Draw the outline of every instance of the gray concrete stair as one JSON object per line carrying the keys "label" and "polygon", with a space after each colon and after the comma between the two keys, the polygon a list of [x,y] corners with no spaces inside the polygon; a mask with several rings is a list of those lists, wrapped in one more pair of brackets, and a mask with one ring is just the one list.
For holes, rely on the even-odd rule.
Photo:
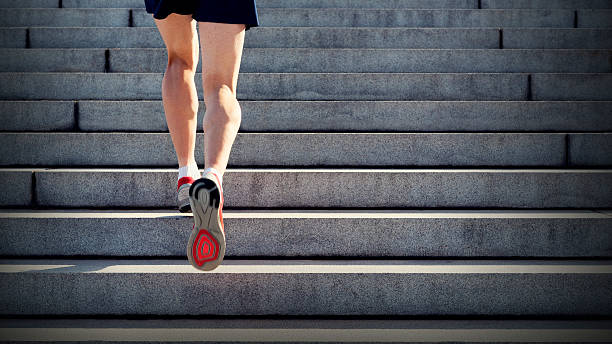
{"label": "gray concrete stair", "polygon": [[[24,0],[20,1],[4,0],[0,0],[0,8],[59,8],[59,0]],[[133,4],[135,4],[139,1],[132,0]],[[141,6],[144,7],[144,1]]]}
{"label": "gray concrete stair", "polygon": [[578,73],[533,73],[531,77],[532,98],[535,100],[568,100],[601,100],[612,99],[612,73],[587,75]]}
{"label": "gray concrete stair", "polygon": [[[219,342],[269,341],[352,342],[377,340],[387,342],[612,342],[609,320],[612,313],[612,92],[612,1],[599,0],[257,0],[261,26],[247,32],[238,89],[243,118],[224,178],[224,219],[228,243],[227,260],[216,270],[205,273],[192,268],[184,257],[193,215],[176,211],[177,166],[161,102],[161,83],[167,58],[161,38],[142,0],[0,0],[0,151],[0,341],[180,342],[207,339]],[[206,107],[199,101],[196,160],[203,171],[203,137],[201,122]],[[202,98],[200,64],[194,80]]]}
{"label": "gray concrete stair", "polygon": [[502,44],[504,49],[512,49],[516,48],[529,49],[608,49],[612,48],[612,36],[607,28],[508,28],[503,29],[503,40]]}
{"label": "gray concrete stair", "polygon": [[[421,257],[531,257],[535,258],[570,257],[612,257],[612,211],[574,210],[371,210],[359,210],[225,210],[223,215],[227,241],[226,257]],[[174,210],[108,210],[64,209],[32,210],[0,209],[0,256],[58,256],[183,257],[193,222],[192,215],[179,213]]]}
{"label": "gray concrete stair", "polygon": [[497,8],[529,8],[533,9],[540,8],[555,8],[578,9],[612,9],[612,3],[606,0],[482,0],[480,1],[482,9]]}
{"label": "gray concrete stair", "polygon": [[[261,48],[244,48],[240,69],[241,73],[378,73],[382,72],[391,73],[488,73],[551,73],[608,73],[611,69],[612,50],[570,49],[392,49],[363,49]],[[167,61],[166,49],[161,48],[114,48],[110,49],[90,48],[63,49],[59,48],[29,49],[8,48],[0,50],[0,69],[5,72],[105,72],[164,73]],[[196,71],[201,72],[201,56]],[[74,61],[68,65],[64,61]]]}
{"label": "gray concrete stair", "polygon": [[[393,8],[397,9],[406,8],[441,8],[474,9],[478,8],[479,0],[354,0],[257,0],[257,6],[263,8]],[[480,4],[482,9],[497,8],[514,9],[518,8],[545,9],[612,9],[612,4],[606,0],[481,0]],[[108,0],[104,1],[92,0],[62,0],[62,7],[67,8],[144,8],[144,2],[140,0]],[[58,8],[60,2],[56,0],[22,0],[18,2],[7,0],[0,0],[0,7],[5,8]]]}
{"label": "gray concrete stair", "polygon": [[[574,27],[574,12],[570,10],[492,10],[486,11],[475,9],[462,9],[458,10],[440,9],[415,10],[401,9],[362,9],[340,8],[277,8],[262,8],[258,13],[261,27],[267,26],[276,27],[304,26],[313,27]],[[133,10],[134,26],[156,26],[150,14],[143,10]],[[608,16],[605,12],[601,14],[597,12],[588,14],[581,19],[585,27],[599,27],[602,20]],[[20,24],[12,26],[26,26]]]}
{"label": "gray concrete stair", "polygon": [[577,13],[577,27],[584,28],[605,28],[612,27],[612,10],[597,10],[589,9],[587,10],[579,10]]}
{"label": "gray concrete stair", "polygon": [[[395,28],[333,27],[329,28],[313,27],[258,27],[257,31],[249,32],[245,39],[244,48],[456,48],[473,49],[480,48],[492,49],[507,48],[552,49],[612,49],[612,29],[608,28],[410,28]],[[0,48],[25,48],[28,43],[28,48],[162,48],[163,42],[156,28],[150,27],[34,27],[30,28],[0,28]],[[29,39],[25,36],[28,31]]]}
{"label": "gray concrete stair", "polygon": [[357,320],[269,319],[225,319],[221,318],[205,319],[178,318],[172,319],[28,319],[0,319],[0,340],[21,340],[26,341],[51,340],[55,342],[86,341],[93,343],[113,341],[128,341],[132,343],[144,343],[163,339],[174,343],[198,341],[205,338],[216,343],[237,343],[257,341],[261,342],[270,341],[288,343],[300,342],[339,343],[372,342],[398,343],[415,342],[423,343],[458,342],[464,343],[501,342],[508,339],[515,343],[533,343],[548,342],[565,343],[588,342],[607,342],[612,335],[610,320],[566,320],[560,321],[526,320],[435,320],[361,319]]}
{"label": "gray concrete stair", "polygon": [[[244,48],[453,48],[474,49],[478,48],[497,49],[501,47],[509,49],[612,49],[612,29],[608,28],[410,28],[375,28],[353,27],[346,28],[334,27],[329,28],[313,27],[258,27],[256,31],[248,33],[244,44]],[[13,28],[0,28],[0,48],[159,48],[163,47],[163,42],[156,27],[45,27]]]}
{"label": "gray concrete stair", "polygon": [[[381,167],[432,166],[523,166],[546,167],[577,166],[612,166],[612,133],[573,134],[557,133],[424,133],[401,134],[363,133],[239,133],[234,144],[228,166],[377,166]],[[143,133],[1,133],[0,138],[0,166],[24,165],[37,166],[159,166],[171,167],[175,165],[175,154],[169,134]],[[204,133],[196,136],[196,160],[200,166],[204,164],[203,158]],[[359,146],[360,150],[347,149],[351,144]]]}
{"label": "gray concrete stair", "polygon": [[[245,208],[425,208],[604,208],[612,208],[612,169],[429,169],[342,169],[338,168],[316,169],[235,168],[226,170],[224,177],[225,206]],[[71,208],[169,208],[175,206],[177,169],[59,168],[5,168],[0,170],[0,186],[8,189],[0,199],[1,206],[33,206],[33,197],[37,206]]]}
{"label": "gray concrete stair", "polygon": [[[290,101],[244,101],[240,102],[243,113],[240,132],[387,132],[532,132],[536,131],[561,132],[612,132],[612,102],[608,101]],[[153,101],[87,101],[8,101],[0,101],[1,131],[29,131],[55,132],[62,131],[91,132],[168,132],[161,100]],[[205,110],[205,102],[199,101],[198,123],[202,123]],[[198,126],[197,131],[202,133],[202,127]]]}
{"label": "gray concrete stair", "polygon": [[[528,100],[528,75],[515,73],[372,73],[365,76],[361,73],[242,73],[239,78],[237,95],[240,100]],[[162,73],[0,73],[0,83],[6,86],[0,90],[0,99],[13,100],[19,99],[26,100],[46,99],[51,100],[83,99],[114,100],[128,100],[161,99]],[[533,79],[543,83],[537,90],[542,89],[544,96],[535,100],[555,100],[568,94],[577,100],[612,100],[612,94],[607,92],[612,84],[612,74],[576,74],[572,77],[584,86],[573,95],[573,89],[553,89],[551,84],[570,80],[562,74],[555,74],[551,76]],[[197,96],[202,97],[201,82],[196,82]],[[589,86],[594,89],[594,93],[583,93]],[[201,80],[201,73],[195,73],[195,80]]]}
{"label": "gray concrete stair", "polygon": [[[560,167],[571,165],[612,165],[612,134],[516,133],[311,133],[237,133],[228,167],[300,166],[305,167],[340,166],[373,167],[451,166],[505,166]],[[169,133],[0,133],[0,166],[126,166],[173,167],[176,163],[176,153]],[[204,133],[197,133],[195,158],[199,165],[204,166]],[[571,143],[566,153],[566,139]]]}
{"label": "gray concrete stair", "polygon": [[[499,45],[499,28],[391,28],[335,27],[328,28],[316,27],[262,27],[246,33],[244,47],[273,48],[421,48],[490,48],[497,49]],[[164,48],[162,39],[157,29],[153,27],[29,27],[29,48],[137,48]],[[559,32],[563,45],[574,40],[581,45],[598,46],[602,48],[610,48],[607,36],[612,29],[578,29],[585,32],[564,39],[566,32]],[[0,32],[2,47],[26,47],[25,28],[2,28]],[[590,38],[584,36],[590,34]]]}
{"label": "gray concrete stair", "polygon": [[196,271],[186,260],[50,259],[1,259],[0,264],[0,313],[28,315],[93,315],[98,314],[119,315],[126,314],[149,315],[313,315],[339,316],[346,315],[480,316],[547,315],[600,316],[612,314],[612,295],[609,291],[612,280],[612,265],[607,261],[540,260],[536,261],[472,260],[419,261],[389,260],[227,260],[215,270],[208,272]]}
{"label": "gray concrete stair", "polygon": [[[318,0],[259,0],[257,3],[258,8],[274,7],[289,8],[301,7],[312,8],[328,7],[371,8],[384,8],[388,7],[397,8],[477,8],[476,0],[395,0],[391,1],[387,0]],[[134,8],[144,8],[144,2],[137,0],[109,0],[102,2],[95,0],[65,0],[61,3],[63,7],[92,8],[90,7],[109,8],[125,7]]]}
{"label": "gray concrete stair", "polygon": [[[553,341],[559,343],[592,342],[607,342],[610,337],[610,322],[605,320],[575,321],[524,321],[510,320],[506,321],[484,320],[461,321],[453,320],[310,320],[289,320],[267,319],[262,320],[242,319],[235,320],[217,319],[196,320],[191,319],[155,320],[120,320],[104,319],[93,321],[85,319],[65,320],[61,319],[43,320],[35,320],[29,323],[21,319],[8,319],[2,322],[4,338],[19,338],[25,340],[35,340],[41,338],[49,338],[59,342],[74,339],[83,339],[105,341],[110,338],[118,340],[139,340],[144,342],[162,337],[175,342],[198,340],[205,337],[218,342],[250,342],[254,340],[265,341],[302,342],[315,340],[319,342],[350,343],[379,340],[388,343],[403,343],[410,341],[425,343],[431,342],[435,343],[444,342],[479,343],[483,341],[498,342],[509,339],[516,343],[533,343]],[[25,323],[31,325],[24,328]]]}
{"label": "gray concrete stair", "polygon": [[28,33],[28,28],[0,28],[0,48],[26,48],[26,44]]}
{"label": "gray concrete stair", "polygon": [[[443,9],[366,9],[344,8],[261,8],[257,10],[261,27],[297,27],[301,26],[316,27],[521,27],[574,27],[574,11],[565,9],[513,10]],[[6,27],[17,26],[73,27],[155,27],[155,22],[151,15],[143,9],[111,8],[102,9],[88,8],[40,8],[36,9],[26,8],[0,8],[0,18],[7,18],[0,25]],[[597,27],[606,14],[602,10],[594,12],[592,11],[577,19],[586,27]]]}
{"label": "gray concrete stair", "polygon": [[[362,73],[242,73],[238,81],[238,100],[484,100],[612,100],[612,73],[534,73],[530,75],[523,73],[369,73],[366,78]],[[8,73],[0,73],[0,84],[5,85],[0,90],[0,100],[66,100],[70,99],[105,100],[161,100],[161,85],[163,73]],[[195,82],[198,95],[202,99],[201,82]],[[194,80],[201,80],[201,73],[195,73]]]}

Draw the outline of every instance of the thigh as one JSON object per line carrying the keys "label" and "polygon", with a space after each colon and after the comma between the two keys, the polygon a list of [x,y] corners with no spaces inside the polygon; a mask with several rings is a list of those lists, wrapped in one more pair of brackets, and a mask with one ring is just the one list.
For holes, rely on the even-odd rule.
{"label": "thigh", "polygon": [[206,98],[206,92],[213,92],[217,89],[223,87],[229,87],[235,96],[245,34],[245,24],[215,23],[217,22],[198,22],[199,26],[200,43],[202,60],[202,68],[203,86]]}
{"label": "thigh", "polygon": [[199,57],[199,51],[198,34],[196,28],[196,23],[191,14],[185,15],[175,13],[171,13],[165,19],[154,19],[157,27],[167,48],[169,62],[173,59],[179,59],[193,66],[194,70],[197,65]]}

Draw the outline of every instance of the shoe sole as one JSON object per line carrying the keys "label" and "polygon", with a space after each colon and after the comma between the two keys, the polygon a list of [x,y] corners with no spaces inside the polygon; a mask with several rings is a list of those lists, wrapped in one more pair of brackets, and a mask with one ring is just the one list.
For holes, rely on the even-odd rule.
{"label": "shoe sole", "polygon": [[180,199],[181,194],[180,193],[185,188],[189,189],[192,184],[193,183],[189,184],[183,184],[179,190],[179,197],[177,204],[178,204],[178,208],[179,212],[183,213],[187,213],[191,212],[191,205],[188,197],[185,199]]}
{"label": "shoe sole", "polygon": [[200,178],[193,183],[189,190],[190,205],[194,219],[194,224],[187,247],[187,253],[188,259],[192,266],[200,270],[207,271],[215,269],[223,261],[226,246],[224,233],[222,229],[221,219],[219,217],[219,210],[221,199],[220,191],[215,181],[205,178]]}
{"label": "shoe sole", "polygon": [[191,212],[191,204],[189,203],[186,204],[182,206],[179,206],[178,210],[182,213],[187,213]]}

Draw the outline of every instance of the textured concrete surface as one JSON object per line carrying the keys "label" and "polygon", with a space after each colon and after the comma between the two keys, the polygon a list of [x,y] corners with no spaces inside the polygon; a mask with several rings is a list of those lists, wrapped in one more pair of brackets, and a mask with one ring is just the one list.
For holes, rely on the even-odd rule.
{"label": "textured concrete surface", "polygon": [[[612,208],[612,170],[479,169],[306,169],[228,169],[224,176],[225,207],[302,207],[311,208],[344,207],[376,208],[383,207],[450,207],[583,208]],[[177,168],[171,169],[49,169],[36,172],[36,195],[40,205],[66,207],[133,207],[166,208],[175,207]]]}
{"label": "textured concrete surface", "polygon": [[104,49],[51,49],[4,49],[0,50],[0,70],[3,72],[105,72],[105,53]]}
{"label": "textured concrete surface", "polygon": [[75,124],[74,107],[74,102],[70,101],[0,101],[0,131],[55,131],[72,130]]}
{"label": "textured concrete surface", "polygon": [[[495,48],[499,48],[499,33],[497,28],[339,28],[301,27],[262,27],[251,30],[245,34],[244,48],[258,47],[263,48],[271,47],[290,48],[304,47],[309,48]],[[160,48],[165,46],[156,27],[151,27],[67,28],[49,28],[35,27],[30,29],[31,48]],[[23,38],[7,36],[6,44],[18,45],[22,48],[25,43],[25,29]]]}
{"label": "textured concrete surface", "polygon": [[[496,49],[320,49],[298,48],[244,48],[240,72],[304,73],[309,72],[358,72],[429,73],[462,72],[467,73],[480,72],[507,73],[522,72],[540,73],[544,72],[585,73],[609,72],[612,50]],[[97,48],[59,49],[14,49],[8,48],[0,50],[0,70],[7,72],[105,72],[105,49]],[[109,52],[109,72],[163,73],[166,68],[167,54],[164,48],[111,48]],[[199,60],[196,72],[201,72],[202,64]]]}
{"label": "textured concrete surface", "polygon": [[[396,8],[456,8],[475,9],[478,5],[477,0],[373,0],[257,0],[257,7],[284,8]],[[605,0],[503,0],[482,0],[481,4],[483,9],[492,8],[539,8],[548,9],[563,8],[567,9],[588,8],[612,8],[612,4]],[[137,0],[107,0],[102,2],[95,0],[62,0],[62,6],[66,8],[144,8],[144,2]],[[54,8],[59,6],[57,0],[21,0],[17,6],[14,1],[1,0],[0,7],[21,7],[28,8],[49,7]]]}
{"label": "textured concrete surface", "polygon": [[550,49],[612,49],[612,29],[600,28],[503,28],[503,47],[506,49],[518,48],[527,49],[541,48]]}
{"label": "textured concrete surface", "polygon": [[26,48],[26,28],[0,28],[0,48]]}
{"label": "textured concrete surface", "polygon": [[[258,15],[261,26],[276,27],[280,26],[343,27],[506,27],[573,27],[574,19],[574,11],[562,9],[552,10],[548,9],[542,10],[533,9],[521,10],[492,10],[484,11],[476,9],[471,10],[441,9],[367,9],[345,8],[267,8],[258,8]],[[126,8],[0,8],[0,16],[3,20],[0,25],[6,27],[33,26],[60,27],[130,27],[130,9]],[[143,9],[132,9],[133,26],[137,27],[146,26],[151,27],[155,26],[152,16]]]}
{"label": "textured concrete surface", "polygon": [[[531,50],[513,49],[342,49],[283,48],[244,48],[239,72],[289,72],[398,72],[402,73],[445,72],[503,72],[507,73],[516,72],[609,72],[612,50],[567,50],[535,49]],[[144,73],[153,72],[160,73],[165,71],[167,62],[167,51],[162,48],[114,48],[109,50],[109,72],[135,72]],[[4,63],[12,68],[5,71],[32,71],[33,65],[36,71],[62,71],[64,64],[53,64],[54,56],[67,55],[63,50],[41,50],[23,49],[22,51],[45,61],[40,68],[34,64],[27,64],[17,57],[20,53],[19,49],[11,54],[0,52],[0,56],[10,59]],[[104,63],[92,66],[90,71],[98,71],[104,68]],[[73,49],[80,54],[86,54],[90,49]],[[201,72],[202,64],[200,60],[197,67],[197,72]],[[47,53],[55,55],[47,57]]]}
{"label": "textured concrete surface", "polygon": [[[527,100],[527,75],[507,73],[373,73],[365,75],[361,73],[242,73],[238,81],[237,95],[240,100],[432,100]],[[162,73],[0,73],[0,83],[3,87],[0,91],[0,99],[53,99],[57,100],[74,99],[125,100],[161,99],[161,91]],[[201,82],[195,82],[196,87],[200,100],[202,97]],[[194,80],[201,80],[201,73],[195,73]],[[40,87],[31,88],[32,83]]]}
{"label": "textured concrete surface", "polygon": [[531,83],[532,95],[533,100],[612,100],[612,73],[570,73],[566,74],[560,73],[554,73],[548,74],[542,73],[532,75]]}
{"label": "textured concrete surface", "polygon": [[563,8],[568,9],[591,8],[612,8],[612,2],[605,0],[481,0],[481,5],[483,9],[494,8]]}
{"label": "textured concrete surface", "polygon": [[[36,9],[10,9],[16,2],[0,0],[0,72],[0,158],[0,164],[32,166],[20,169],[0,168],[0,255],[31,258],[55,255],[69,260],[33,259],[0,261],[0,313],[7,315],[158,315],[164,318],[190,315],[316,316],[377,315],[386,319],[395,315],[480,318],[612,317],[612,173],[610,132],[612,128],[610,10],[609,0],[257,0],[261,26],[247,32],[238,90],[244,116],[224,182],[228,256],[221,268],[203,277],[186,262],[184,251],[193,216],[175,211],[177,167],[161,104],[160,85],[166,57],[161,38],[142,0],[24,0],[17,5]],[[492,322],[479,330],[477,320],[455,325],[396,326],[385,320],[363,331],[355,323],[343,329],[322,323],[314,330],[303,323],[284,332],[267,328],[209,328],[193,319],[189,330],[158,319],[166,328],[100,328],[100,322],[88,328],[51,329],[46,332],[84,341],[106,335],[128,335],[145,343],[164,331],[167,341],[201,340],[203,334],[235,342],[261,335],[274,340],[342,334],[352,341],[361,337],[421,341],[539,341],[578,342],[596,339],[610,343],[612,334],[583,323],[560,329],[558,321],[544,324]],[[204,107],[200,101],[196,158],[203,168],[201,123]],[[99,169],[110,164],[126,165],[126,169]],[[66,165],[66,169],[40,168],[36,165]],[[33,325],[19,335],[37,335]],[[0,320],[0,342],[7,332]],[[201,74],[195,80],[201,98]],[[103,133],[56,133],[83,130]]]}
{"label": "textured concrete surface", "polygon": [[[57,8],[59,3],[58,0],[22,0],[18,1],[10,0],[0,0],[0,8],[15,8],[13,7],[22,8]],[[143,6],[144,8],[144,3]]]}
{"label": "textured concrete surface", "polygon": [[[476,9],[472,10],[463,9],[459,10],[438,9],[434,10],[382,9],[325,8],[258,8],[258,15],[261,27],[292,27],[299,26],[322,27],[501,27],[573,27],[574,17],[574,12],[570,10],[496,10],[484,11]],[[133,11],[134,27],[155,26],[154,20],[150,14],[142,9]]]}
{"label": "textured concrete surface", "polygon": [[348,26],[359,27],[363,26],[378,27],[498,27],[573,27],[573,12],[566,10],[493,10],[489,11],[475,10],[401,10],[395,9],[358,11],[343,9],[320,9],[313,12],[306,12],[311,10],[304,9],[287,11],[283,9],[262,9],[260,21],[265,22],[267,26]]}
{"label": "textured concrete surface", "polygon": [[3,190],[0,194],[0,206],[23,206],[30,205],[32,200],[32,172],[20,170],[6,169],[0,171],[0,190]]}
{"label": "textured concrete surface", "polygon": [[322,28],[272,28],[260,27],[245,39],[245,47],[250,47],[266,48],[270,47],[285,48],[295,47],[314,48],[470,48],[497,48],[499,44],[499,35],[497,29],[489,28],[450,28]]}
{"label": "textured concrete surface", "polygon": [[102,2],[95,0],[62,0],[62,6],[66,8],[136,8],[145,7],[144,1],[134,0],[106,0]]}
{"label": "textured concrete surface", "polygon": [[54,28],[34,27],[29,29],[31,46],[33,48],[88,48],[137,47],[148,48],[150,47],[161,48],[165,47],[159,31],[155,28],[113,27],[98,27]]}
{"label": "textured concrete surface", "polygon": [[569,134],[569,150],[570,162],[572,165],[585,166],[612,166],[612,134],[608,133],[593,133],[591,134]]}
{"label": "textured concrete surface", "polygon": [[542,330],[546,329],[557,330],[586,330],[611,329],[612,321],[608,320],[541,320],[537,319],[527,320],[450,320],[392,319],[324,319],[320,318],[298,319],[250,318],[236,318],[216,317],[201,319],[178,318],[166,319],[73,319],[37,319],[33,318],[27,319],[12,318],[8,317],[0,320],[0,325],[4,329],[11,329],[28,327],[33,328],[64,328],[69,329],[79,326],[83,328],[110,328],[141,329],[170,328],[183,329],[200,328],[205,329],[228,328],[240,329],[244,328],[261,329],[281,329],[285,328],[314,330],[319,329],[383,329],[387,330],[400,329],[444,329],[448,330],[459,329],[489,329],[528,330]]}
{"label": "textured concrete surface", "polygon": [[[0,10],[1,26],[7,27],[34,26],[57,27],[126,27],[129,25],[129,9],[107,8],[102,10],[98,9],[81,9],[47,8],[6,8]],[[558,16],[556,20],[561,19]]]}
{"label": "textured concrete surface", "polygon": [[287,261],[227,260],[213,272],[202,272],[193,268],[186,260],[30,260],[0,260],[0,313],[5,314],[126,314],[254,315],[524,315],[612,315],[612,266],[608,262],[560,261],[409,261]]}
{"label": "textured concrete surface", "polygon": [[[361,8],[465,8],[477,8],[477,0],[380,0],[257,0],[257,7],[263,7],[312,8],[328,7],[337,8],[344,8],[348,7]],[[107,0],[103,2],[95,0],[63,0],[63,7],[128,7],[137,8],[144,7],[144,2],[137,0]]]}
{"label": "textured concrete surface", "polygon": [[[466,211],[354,210],[337,211],[331,210],[309,211],[268,210],[264,211],[224,210],[223,215],[227,244],[226,257],[255,256],[298,257],[340,256],[351,257],[612,257],[612,216],[592,211]],[[185,257],[185,248],[193,222],[191,214],[180,214],[176,210],[154,211],[65,210],[15,211],[0,211],[0,255],[29,256],[69,256],[76,255]]]}
{"label": "textured concrete surface", "polygon": [[300,342],[367,343],[446,342],[477,343],[485,340],[489,342],[547,342],[568,343],[612,340],[611,322],[606,320],[550,321],[535,320],[530,322],[513,320],[494,321],[472,320],[468,321],[444,320],[407,320],[387,319],[383,320],[305,319],[252,319],[219,318],[215,319],[19,319],[0,319],[0,340],[6,341],[13,340],[75,341],[80,340],[94,343],[106,341],[110,338],[140,343],[157,341],[188,342],[199,341],[203,338],[216,342],[273,342],[295,343]]}
{"label": "textured concrete surface", "polygon": [[[537,166],[559,167],[565,166],[565,134],[543,133],[528,134],[524,133],[391,133],[239,133],[233,144],[228,166],[369,166],[373,167],[396,166]],[[178,163],[170,135],[165,133],[0,133],[0,166],[26,165],[35,166],[154,166],[173,167]],[[198,133],[196,139],[196,162],[204,167],[204,133]]]}
{"label": "textured concrete surface", "polygon": [[577,10],[577,24],[579,28],[583,27],[588,28],[590,27],[595,28],[612,28],[612,10]]}
{"label": "textured concrete surface", "polygon": [[[559,101],[409,101],[244,101],[240,102],[242,113],[241,132],[300,131],[306,132],[317,131],[409,132],[420,131],[428,132],[471,131],[612,131],[612,102],[600,101],[581,101],[577,102]],[[79,101],[79,128],[86,131],[111,131],[122,130],[155,132],[168,131],[162,104],[160,101]],[[206,105],[200,100],[198,111],[198,132],[202,132],[202,122]],[[42,117],[33,104],[29,116]],[[15,117],[10,117],[11,127],[19,127]]]}
{"label": "textured concrete surface", "polygon": [[[497,28],[372,28],[266,27],[259,27],[246,34],[244,48],[262,48],[272,47],[287,48],[450,48],[478,48],[495,49],[499,48],[499,33]],[[35,27],[30,29],[31,48],[158,48],[165,47],[158,31],[155,27],[125,28],[114,27],[102,28],[52,28]],[[503,47],[507,49],[511,48],[600,49],[610,49],[612,45],[612,28],[503,28]],[[25,29],[15,28],[0,29],[0,44],[4,47],[25,48]]]}

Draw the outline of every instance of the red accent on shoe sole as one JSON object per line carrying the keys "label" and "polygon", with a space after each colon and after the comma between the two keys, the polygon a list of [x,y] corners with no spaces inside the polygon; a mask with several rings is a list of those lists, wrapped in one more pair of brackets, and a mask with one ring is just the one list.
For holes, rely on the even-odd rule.
{"label": "red accent on shoe sole", "polygon": [[192,255],[195,262],[198,266],[202,266],[205,262],[212,261],[217,259],[219,255],[219,245],[217,241],[207,230],[202,228],[198,233],[192,244]]}
{"label": "red accent on shoe sole", "polygon": [[187,176],[179,179],[177,183],[177,191],[179,190],[180,186],[187,183],[192,184],[195,180],[191,177]]}

